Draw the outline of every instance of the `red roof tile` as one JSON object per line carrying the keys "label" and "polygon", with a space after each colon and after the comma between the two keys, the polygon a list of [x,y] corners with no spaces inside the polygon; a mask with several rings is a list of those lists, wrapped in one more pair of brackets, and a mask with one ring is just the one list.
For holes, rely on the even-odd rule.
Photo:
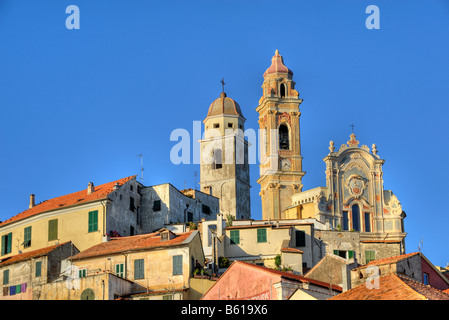
{"label": "red roof tile", "polygon": [[113,254],[129,251],[150,249],[173,246],[182,244],[194,231],[187,232],[175,235],[175,237],[166,241],[161,241],[160,233],[159,231],[154,233],[124,237],[113,238],[109,241],[101,243],[83,251],[71,258],[74,260],[89,258]]}
{"label": "red roof tile", "polygon": [[402,260],[418,254],[419,254],[419,252],[415,252],[413,253],[405,254],[376,260],[370,261],[368,264],[362,265],[354,269],[360,269],[375,265],[379,265],[395,263]]}
{"label": "red roof tile", "polygon": [[340,286],[334,285],[317,280],[304,277],[304,276],[291,273],[290,272],[280,271],[273,269],[241,261],[236,260],[232,263],[240,263],[256,269],[278,275],[282,277],[295,280],[306,283],[311,283],[315,285],[327,288],[332,287],[333,290],[338,291],[342,291],[342,288]]}
{"label": "red roof tile", "polygon": [[281,251],[282,252],[300,253],[305,253],[302,250],[294,248],[288,247],[284,248],[282,248]]}
{"label": "red roof tile", "polygon": [[365,283],[329,299],[330,300],[449,300],[449,295],[439,290],[402,276],[394,274],[389,274],[379,278],[379,288],[369,288]]}
{"label": "red roof tile", "polygon": [[95,191],[90,194],[87,193],[87,188],[83,190],[44,201],[39,204],[16,215],[11,218],[0,223],[1,226],[33,216],[37,214],[68,207],[97,200],[106,199],[108,195],[113,191],[113,187],[117,182],[120,186],[137,176],[131,176],[126,178],[103,184],[95,187]]}
{"label": "red roof tile", "polygon": [[35,258],[42,256],[44,256],[48,254],[59,247],[64,245],[68,243],[70,243],[70,241],[64,243],[51,246],[35,250],[27,252],[12,256],[1,261],[0,262],[0,267],[16,263],[30,259]]}

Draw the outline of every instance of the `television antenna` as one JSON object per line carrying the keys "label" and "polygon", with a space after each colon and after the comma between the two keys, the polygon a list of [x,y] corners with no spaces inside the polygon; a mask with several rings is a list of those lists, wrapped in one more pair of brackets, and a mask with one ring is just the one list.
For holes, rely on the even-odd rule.
{"label": "television antenna", "polygon": [[144,155],[140,154],[136,156],[141,158],[141,170],[140,168],[141,176],[140,178],[142,185],[144,181],[144,175],[143,170],[144,172],[143,161],[143,156]]}
{"label": "television antenna", "polygon": [[423,239],[422,237],[421,241],[418,242],[418,249],[420,253],[421,251],[421,250],[423,247]]}

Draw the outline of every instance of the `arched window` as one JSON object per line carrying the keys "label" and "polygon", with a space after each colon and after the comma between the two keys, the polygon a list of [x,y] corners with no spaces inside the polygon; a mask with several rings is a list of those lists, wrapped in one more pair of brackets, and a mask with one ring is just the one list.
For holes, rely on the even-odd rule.
{"label": "arched window", "polygon": [[286,85],[283,83],[281,83],[280,86],[280,97],[283,98],[286,96],[287,88],[286,90]]}
{"label": "arched window", "polygon": [[86,289],[82,292],[81,296],[81,300],[93,300],[95,299],[95,295],[93,290],[91,289]]}
{"label": "arched window", "polygon": [[213,168],[215,169],[219,169],[222,168],[222,150],[220,149],[215,149],[214,152],[213,156],[214,158]]}
{"label": "arched window", "polygon": [[288,128],[285,124],[281,124],[279,127],[279,149],[284,150],[288,150],[289,148],[289,135]]}
{"label": "arched window", "polygon": [[352,229],[355,231],[360,231],[360,209],[358,205],[353,205],[352,208]]}

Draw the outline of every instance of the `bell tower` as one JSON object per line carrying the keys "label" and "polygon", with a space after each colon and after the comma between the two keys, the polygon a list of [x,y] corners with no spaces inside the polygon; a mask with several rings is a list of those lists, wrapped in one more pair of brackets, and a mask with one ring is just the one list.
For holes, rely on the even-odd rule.
{"label": "bell tower", "polygon": [[212,195],[220,199],[220,211],[224,216],[231,215],[237,219],[250,219],[250,184],[248,154],[248,143],[244,136],[244,125],[245,119],[237,102],[227,96],[223,89],[219,97],[213,101],[209,108],[207,116],[203,122],[205,127],[204,137],[200,142],[201,161],[200,172],[200,180],[201,191]]}
{"label": "bell tower", "polygon": [[294,73],[284,65],[283,58],[276,49],[271,65],[264,73],[264,81],[262,86],[263,94],[256,109],[259,114],[259,124],[261,132],[260,155],[260,176],[257,182],[261,185],[260,195],[262,200],[262,219],[283,219],[283,210],[291,205],[291,196],[295,193],[302,191],[302,178],[305,173],[302,169],[302,163],[300,137],[300,115],[299,106],[303,100],[299,98],[299,93],[295,89],[295,83],[292,79]]}

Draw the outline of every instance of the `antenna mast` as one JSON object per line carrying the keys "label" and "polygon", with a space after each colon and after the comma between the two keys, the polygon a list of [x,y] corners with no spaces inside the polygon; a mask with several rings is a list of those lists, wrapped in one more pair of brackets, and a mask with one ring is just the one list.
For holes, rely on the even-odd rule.
{"label": "antenna mast", "polygon": [[144,175],[143,170],[144,172],[143,161],[143,156],[144,155],[140,154],[136,156],[141,158],[141,170],[140,168],[141,174],[141,178],[140,178],[142,185],[144,181]]}

